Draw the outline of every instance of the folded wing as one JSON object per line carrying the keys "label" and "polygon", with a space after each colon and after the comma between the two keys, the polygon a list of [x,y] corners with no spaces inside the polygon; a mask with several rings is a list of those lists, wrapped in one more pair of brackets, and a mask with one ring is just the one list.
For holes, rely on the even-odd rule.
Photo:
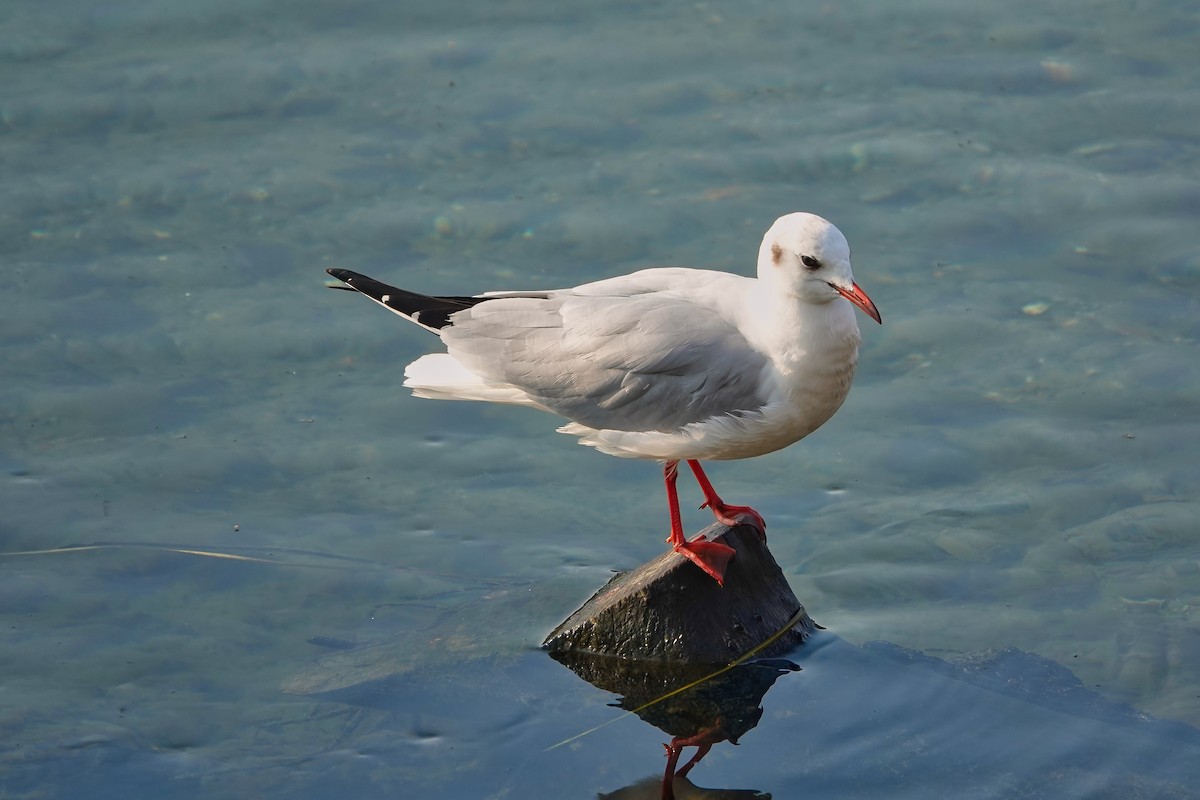
{"label": "folded wing", "polygon": [[452,358],[489,384],[505,384],[518,388],[536,405],[592,428],[632,431],[673,430],[717,416],[757,412],[766,402],[760,380],[767,360],[747,343],[735,326],[710,308],[688,301],[686,293],[645,290],[635,294],[615,293],[621,286],[604,291],[601,283],[538,296],[496,296],[450,315],[450,324],[439,331]]}

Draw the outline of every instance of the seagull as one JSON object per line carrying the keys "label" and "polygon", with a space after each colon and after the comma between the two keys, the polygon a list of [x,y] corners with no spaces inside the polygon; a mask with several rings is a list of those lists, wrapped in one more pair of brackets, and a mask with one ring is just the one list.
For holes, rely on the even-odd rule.
{"label": "seagull", "polygon": [[534,407],[568,420],[557,429],[608,455],[662,461],[670,521],[669,544],[720,584],[734,549],[722,543],[684,537],[676,487],[679,461],[688,463],[716,520],[731,527],[747,516],[765,540],[765,521],[753,508],[723,503],[702,468],[700,461],[750,458],[772,452],[799,441],[829,420],[845,400],[853,380],[861,338],[854,307],[881,324],[880,312],[853,278],[848,241],[837,227],[817,215],[799,212],[780,217],[767,231],[759,248],[756,278],[716,271],[676,267],[647,269],[570,288],[539,291],[494,291],[472,296],[429,296],[400,289],[347,269],[331,268],[326,272],[357,292],[440,337],[447,352],[424,355],[406,366],[404,385],[420,398],[485,401]]}

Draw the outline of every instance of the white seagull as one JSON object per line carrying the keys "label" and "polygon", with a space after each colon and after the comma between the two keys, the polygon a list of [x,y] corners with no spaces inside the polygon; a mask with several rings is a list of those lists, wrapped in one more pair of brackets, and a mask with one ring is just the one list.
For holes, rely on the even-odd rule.
{"label": "white seagull", "polygon": [[809,213],[792,213],[779,218],[764,235],[758,257],[757,278],[680,267],[648,269],[567,289],[489,292],[469,297],[428,296],[396,288],[346,269],[328,269],[330,276],[440,337],[448,352],[424,355],[405,367],[405,384],[417,397],[507,403],[537,408],[570,420],[557,430],[579,437],[580,443],[618,457],[663,460],[671,529],[668,543],[720,583],[733,549],[721,543],[686,539],[681,524],[676,485],[678,461],[687,460],[716,519],[730,526],[746,515],[762,531],[766,524],[755,510],[722,502],[698,462],[753,457],[784,448],[816,430],[840,408],[851,386],[861,340],[853,305],[880,323],[879,310],[853,279],[848,241],[832,223]]}

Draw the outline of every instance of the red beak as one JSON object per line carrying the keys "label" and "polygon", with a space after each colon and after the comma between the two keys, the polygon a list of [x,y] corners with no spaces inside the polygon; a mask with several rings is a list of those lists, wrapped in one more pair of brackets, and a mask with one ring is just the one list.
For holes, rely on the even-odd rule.
{"label": "red beak", "polygon": [[853,304],[858,307],[878,323],[882,324],[881,316],[875,305],[863,290],[854,282],[849,290],[832,284],[833,288]]}

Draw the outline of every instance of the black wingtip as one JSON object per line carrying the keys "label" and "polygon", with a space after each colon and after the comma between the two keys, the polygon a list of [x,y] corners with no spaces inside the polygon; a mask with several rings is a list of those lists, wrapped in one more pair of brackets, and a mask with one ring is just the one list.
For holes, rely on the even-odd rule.
{"label": "black wingtip", "polygon": [[327,268],[326,272],[333,277],[346,283],[351,283],[352,279],[356,277],[363,277],[352,271],[340,268]]}
{"label": "black wingtip", "polygon": [[338,290],[358,291],[351,283],[352,278],[357,274],[348,270],[337,268],[327,268],[326,271],[329,275],[342,282],[341,284],[326,283],[326,288]]}
{"label": "black wingtip", "polygon": [[[353,271],[339,268],[328,268],[326,272],[347,286],[333,288],[349,288],[355,290],[388,307],[401,313],[410,313],[405,302],[400,298],[412,296],[422,297]],[[390,302],[394,297],[398,302]]]}
{"label": "black wingtip", "polygon": [[391,310],[408,318],[417,324],[435,333],[450,324],[450,316],[485,301],[485,297],[440,297],[423,295],[391,286],[354,271],[338,268],[327,268],[325,272],[345,285],[327,285],[331,288],[355,291],[365,295]]}

